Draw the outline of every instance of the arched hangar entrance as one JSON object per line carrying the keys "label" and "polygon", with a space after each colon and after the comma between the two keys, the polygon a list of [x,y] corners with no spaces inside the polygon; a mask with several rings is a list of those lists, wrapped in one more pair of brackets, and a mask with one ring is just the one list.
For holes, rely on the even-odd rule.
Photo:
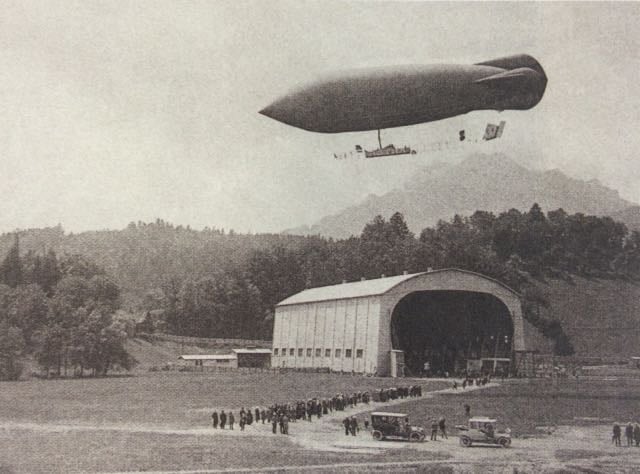
{"label": "arched hangar entrance", "polygon": [[498,298],[491,294],[456,290],[416,291],[407,295],[398,302],[392,313],[391,324],[392,350],[404,353],[404,373],[409,376],[430,375],[461,374],[467,372],[498,372],[507,370],[512,358],[513,324],[508,308]]}
{"label": "arched hangar entrance", "polygon": [[508,370],[516,352],[524,350],[524,330],[519,295],[504,284],[483,275],[456,269],[443,269],[415,275],[394,287],[384,295],[381,316],[379,348],[379,366],[382,372],[394,376],[441,375],[468,372],[476,373],[487,372],[493,373]]}

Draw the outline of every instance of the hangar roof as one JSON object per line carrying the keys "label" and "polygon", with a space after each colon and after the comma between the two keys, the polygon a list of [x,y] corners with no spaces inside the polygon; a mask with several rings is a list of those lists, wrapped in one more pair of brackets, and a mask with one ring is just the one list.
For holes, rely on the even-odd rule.
{"label": "hangar roof", "polygon": [[346,283],[303,290],[303,291],[293,295],[277,304],[279,306],[350,298],[373,296],[384,294],[398,284],[419,275],[424,274],[424,272],[419,273],[394,276],[383,278]]}
{"label": "hangar roof", "polygon": [[401,283],[424,274],[434,274],[444,272],[458,272],[470,274],[493,281],[513,293],[517,295],[517,293],[506,285],[492,278],[476,273],[464,270],[453,268],[447,268],[424,272],[400,275],[388,277],[313,288],[304,290],[285,299],[275,306],[282,306],[345,299],[383,295]]}

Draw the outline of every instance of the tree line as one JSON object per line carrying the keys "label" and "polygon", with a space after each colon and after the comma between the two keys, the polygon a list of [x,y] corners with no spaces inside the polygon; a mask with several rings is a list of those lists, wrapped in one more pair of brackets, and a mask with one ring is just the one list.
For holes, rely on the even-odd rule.
{"label": "tree line", "polygon": [[480,210],[468,217],[456,215],[449,221],[439,221],[436,226],[425,228],[417,237],[410,231],[402,215],[397,212],[387,220],[379,215],[366,224],[360,236],[341,240],[328,239],[317,236],[293,239],[285,238],[268,248],[253,250],[236,266],[199,279],[169,280],[146,295],[143,306],[149,312],[145,328],[161,327],[168,332],[190,336],[270,338],[275,304],[302,289],[348,281],[423,271],[429,268],[454,267],[477,272],[498,279],[522,294],[524,317],[553,342],[557,354],[572,354],[573,348],[559,321],[542,313],[550,304],[538,287],[538,281],[548,277],[570,279],[573,274],[591,277],[638,279],[640,275],[640,234],[628,231],[625,225],[606,217],[590,216],[578,213],[570,215],[561,209],[544,213],[536,203],[528,212],[513,209],[497,215]]}
{"label": "tree line", "polygon": [[572,354],[573,348],[559,321],[550,316],[549,305],[538,284],[546,277],[569,279],[575,276],[640,279],[640,235],[613,219],[555,210],[546,213],[535,203],[526,213],[514,209],[498,214],[481,211],[439,222],[414,236],[401,213],[372,219],[358,236],[342,239],[265,234],[242,234],[209,228],[199,231],[159,221],[152,223],[132,223],[124,230],[65,235],[60,228],[43,230],[49,242],[56,241],[59,258],[54,250],[36,252],[43,247],[26,232],[22,239],[30,245],[23,253],[17,240],[10,245],[0,266],[0,375],[14,378],[21,354],[29,354],[49,373],[104,373],[114,366],[128,367],[132,363],[123,348],[124,328],[113,316],[119,308],[145,316],[137,329],[198,337],[271,339],[275,303],[303,289],[349,281],[425,271],[429,268],[454,267],[487,275],[507,284],[523,296],[523,316],[554,342],[556,354]]}
{"label": "tree line", "polygon": [[52,250],[41,256],[31,251],[21,256],[18,237],[0,265],[0,380],[17,380],[23,371],[25,357],[29,356],[39,364],[44,374],[105,375],[114,367],[130,368],[133,362],[125,350],[126,331],[122,322],[115,321],[113,316],[120,306],[120,289],[98,266],[79,255],[68,255],[59,259]]}

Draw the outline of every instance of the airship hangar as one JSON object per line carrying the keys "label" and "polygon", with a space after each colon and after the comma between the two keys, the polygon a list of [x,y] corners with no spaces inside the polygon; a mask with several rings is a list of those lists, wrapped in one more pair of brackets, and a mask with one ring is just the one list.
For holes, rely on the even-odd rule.
{"label": "airship hangar", "polygon": [[420,273],[400,275],[307,289],[280,302],[275,309],[273,344],[273,367],[360,373],[382,376],[418,376],[430,371],[433,375],[465,371],[499,373],[514,370],[518,365],[523,373],[528,356],[536,351],[534,346],[539,339],[536,329],[523,319],[520,295],[502,283],[484,275],[457,269],[439,269]]}

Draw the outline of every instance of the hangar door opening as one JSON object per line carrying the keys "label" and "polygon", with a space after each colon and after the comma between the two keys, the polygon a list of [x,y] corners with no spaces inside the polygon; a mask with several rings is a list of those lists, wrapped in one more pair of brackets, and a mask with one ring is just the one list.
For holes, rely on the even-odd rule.
{"label": "hangar door opening", "polygon": [[463,291],[422,291],[408,294],[398,302],[392,313],[391,324],[392,348],[404,352],[405,375],[410,376],[455,374],[474,373],[497,373],[506,372],[509,368],[512,357],[513,323],[508,309],[502,301],[491,294]]}

